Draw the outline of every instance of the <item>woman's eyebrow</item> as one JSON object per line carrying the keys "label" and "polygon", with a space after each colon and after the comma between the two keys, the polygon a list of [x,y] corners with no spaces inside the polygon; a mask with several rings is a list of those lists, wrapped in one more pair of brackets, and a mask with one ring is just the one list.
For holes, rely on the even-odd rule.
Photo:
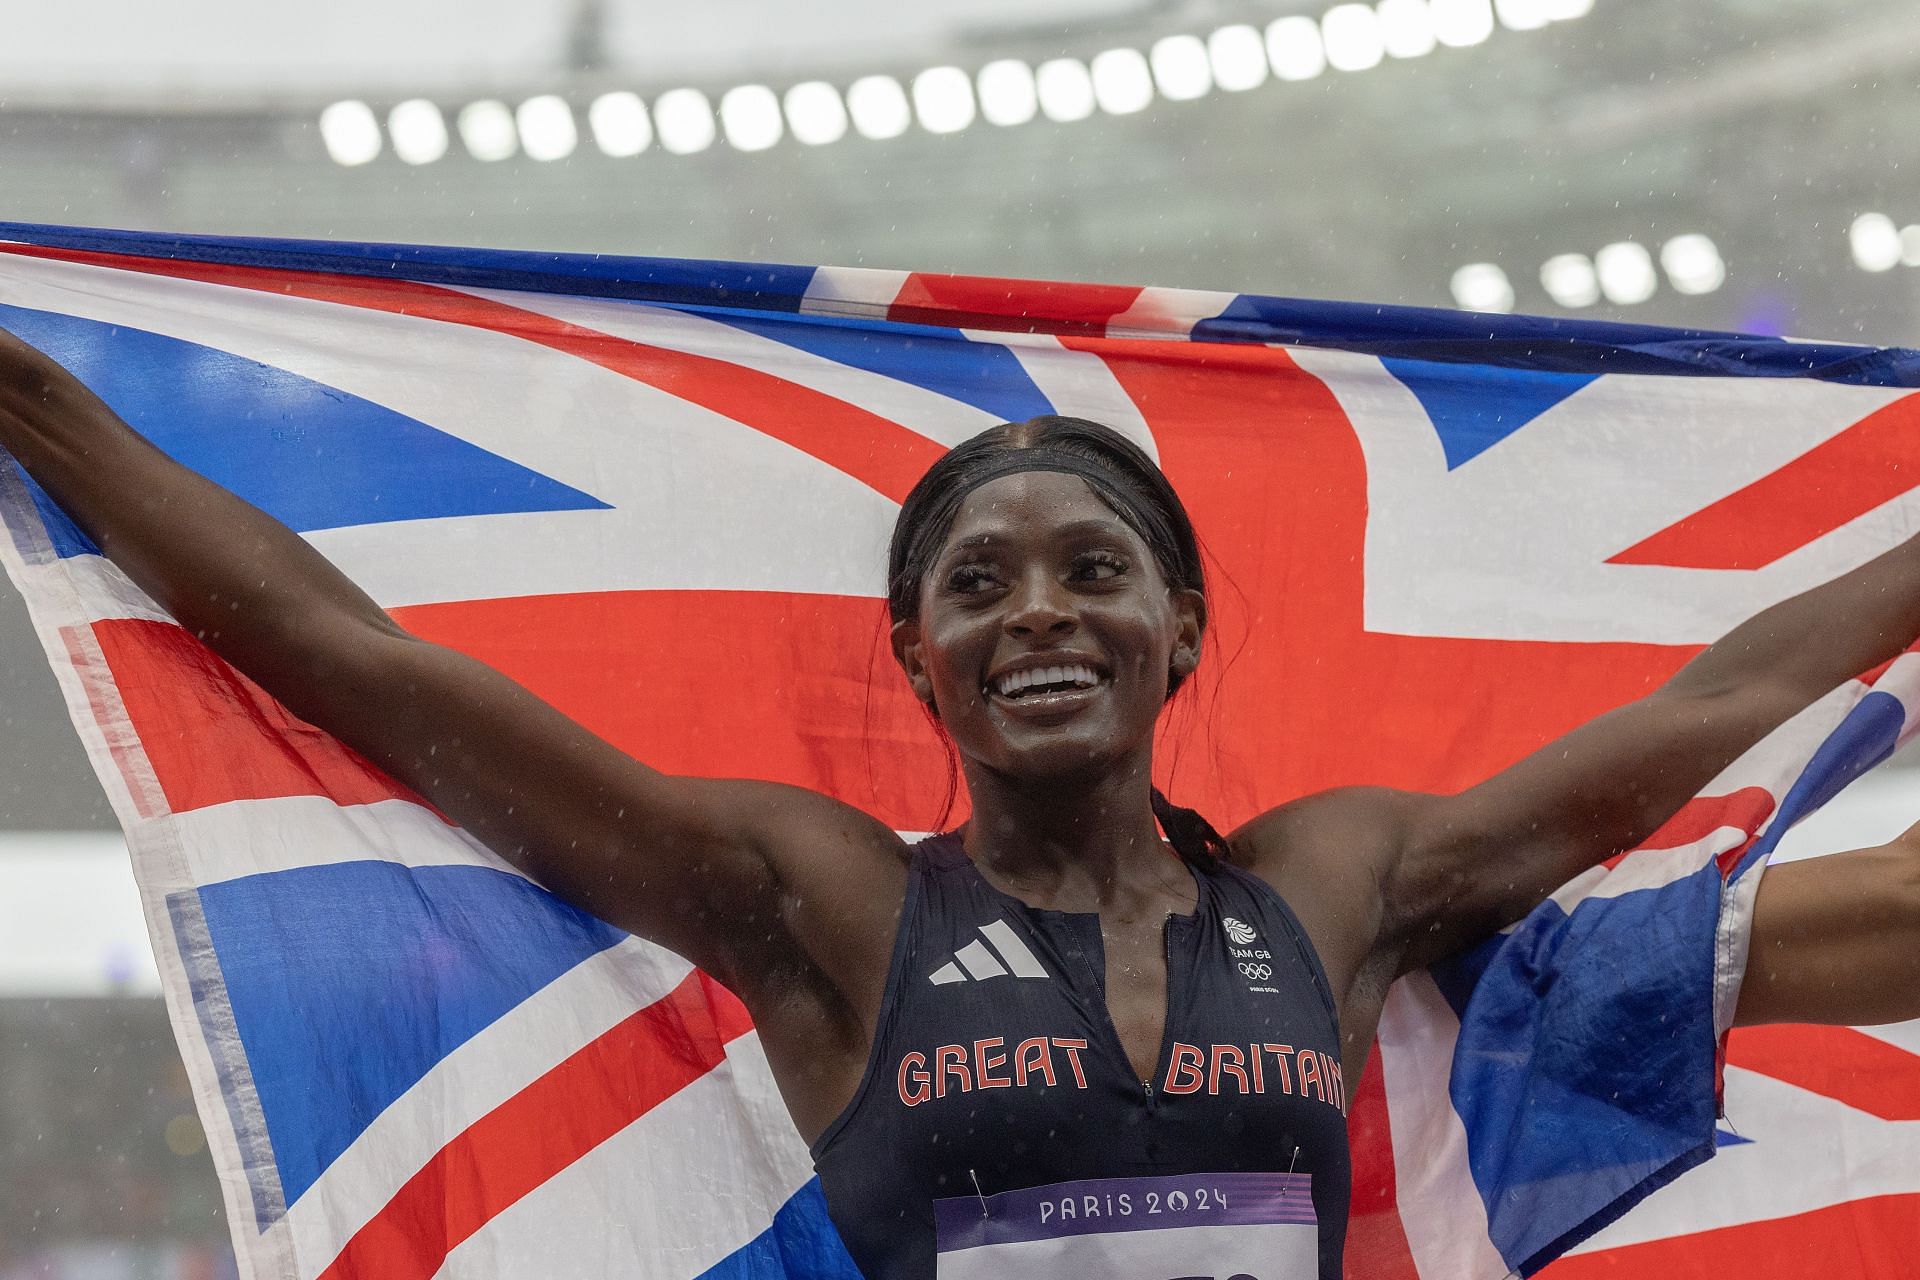
{"label": "woman's eyebrow", "polygon": [[1072,537],[1096,534],[1111,536],[1120,536],[1128,531],[1128,527],[1122,522],[1115,519],[1099,518],[1087,518],[1060,527],[1056,532],[1063,537]]}

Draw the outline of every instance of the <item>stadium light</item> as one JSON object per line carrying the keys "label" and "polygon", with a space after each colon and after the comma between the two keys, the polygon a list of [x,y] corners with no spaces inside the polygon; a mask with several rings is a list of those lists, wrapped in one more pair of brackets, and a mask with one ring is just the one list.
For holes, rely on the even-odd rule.
{"label": "stadium light", "polygon": [[846,103],[855,129],[868,139],[883,140],[895,138],[905,132],[911,122],[911,113],[905,92],[897,80],[886,75],[872,75],[856,80],[847,91]]}
{"label": "stadium light", "polygon": [[1149,61],[1154,81],[1161,95],[1171,101],[1188,101],[1204,97],[1214,86],[1207,47],[1198,37],[1190,35],[1173,35],[1157,41],[1149,50]]}
{"label": "stadium light", "polygon": [[1660,250],[1660,261],[1672,286],[1677,292],[1687,295],[1699,295],[1713,292],[1723,284],[1726,278],[1725,264],[1714,242],[1704,234],[1688,233],[1668,239]]}
{"label": "stadium light", "polygon": [[319,125],[323,142],[330,156],[337,164],[350,167],[366,164],[378,156],[382,148],[380,127],[370,107],[364,102],[357,100],[343,100],[329,105],[320,114]]}
{"label": "stadium light", "polygon": [[1526,31],[1542,28],[1552,21],[1543,0],[1494,0],[1495,11],[1502,25],[1511,30]]}
{"label": "stadium light", "polygon": [[1113,115],[1134,114],[1151,104],[1154,94],[1153,82],[1147,60],[1138,50],[1123,47],[1104,51],[1093,58],[1089,65],[1095,100],[1103,111]]}
{"label": "stadium light", "polygon": [[1515,304],[1515,292],[1504,270],[1496,264],[1482,262],[1463,265],[1453,274],[1450,284],[1453,297],[1460,308],[1473,311],[1502,313],[1512,312]]}
{"label": "stadium light", "polygon": [[1265,37],[1268,57],[1274,74],[1282,80],[1299,81],[1315,78],[1325,70],[1327,61],[1319,25],[1312,19],[1298,14],[1277,19],[1266,28]]}
{"label": "stadium light", "polygon": [[1620,305],[1636,305],[1652,297],[1659,285],[1651,253],[1638,242],[1626,241],[1608,244],[1595,254],[1594,264],[1602,291],[1609,300]]}
{"label": "stadium light", "polygon": [[757,152],[774,146],[784,134],[779,100],[769,87],[758,84],[735,86],[722,96],[719,106],[721,126],[730,145],[741,152]]}
{"label": "stadium light", "polygon": [[503,161],[515,154],[518,148],[518,139],[512,112],[502,101],[487,99],[470,103],[461,109],[457,117],[457,128],[465,148],[472,157],[483,162]]}
{"label": "stadium light", "polygon": [[923,71],[913,80],[912,93],[915,113],[924,129],[934,134],[948,134],[962,131],[975,121],[976,109],[971,79],[965,71],[953,66],[938,66]]}
{"label": "stadium light", "polygon": [[1600,298],[1600,289],[1593,262],[1583,253],[1566,253],[1549,258],[1542,266],[1540,274],[1541,283],[1554,302],[1565,308],[1578,309],[1592,305]]}
{"label": "stadium light", "polygon": [[1041,110],[1050,120],[1067,123],[1087,119],[1095,108],[1095,98],[1091,76],[1086,66],[1075,59],[1061,58],[1042,63],[1036,71],[1036,91]]}
{"label": "stadium light", "polygon": [[1542,0],[1543,10],[1552,21],[1567,21],[1586,16],[1592,9],[1594,0]]}
{"label": "stadium light", "polygon": [[1427,0],[1381,0],[1375,8],[1385,53],[1399,59],[1417,58],[1430,53],[1436,46],[1433,16]]}
{"label": "stadium light", "polygon": [[847,111],[839,93],[832,85],[821,81],[809,81],[792,86],[783,97],[788,126],[794,137],[805,145],[815,146],[830,144],[844,137],[849,123]]}
{"label": "stadium light", "polygon": [[1328,64],[1342,71],[1362,71],[1377,66],[1384,56],[1384,46],[1378,18],[1374,9],[1365,4],[1349,3],[1337,5],[1324,14],[1321,21],[1321,34]]}
{"label": "stadium light", "polygon": [[703,151],[712,145],[717,135],[713,112],[707,96],[695,88],[677,88],[661,94],[654,102],[654,120],[655,132],[662,147],[674,155],[686,155]]}
{"label": "stadium light", "polygon": [[1900,230],[1901,262],[1908,266],[1920,266],[1920,224],[1910,224]]}
{"label": "stadium light", "polygon": [[1269,74],[1267,58],[1260,31],[1249,25],[1236,24],[1219,28],[1210,35],[1207,42],[1207,52],[1214,83],[1223,91],[1237,92],[1253,89],[1265,82]]}
{"label": "stadium light", "polygon": [[613,91],[601,95],[590,104],[588,111],[589,126],[599,149],[609,157],[624,158],[638,155],[650,145],[653,134],[652,125],[643,102],[635,93],[624,91]]}
{"label": "stadium light", "polygon": [[1899,264],[1902,252],[1901,237],[1892,220],[1884,213],[1870,212],[1861,215],[1854,220],[1849,229],[1849,242],[1856,265],[1869,272],[1884,272]]}
{"label": "stadium light", "polygon": [[529,158],[539,161],[552,161],[565,158],[575,150],[578,142],[578,131],[571,109],[563,99],[556,95],[538,95],[522,102],[516,112],[516,120],[522,148]]}
{"label": "stadium light", "polygon": [[1494,28],[1494,17],[1490,0],[1430,0],[1430,9],[1436,37],[1441,44],[1461,48],[1480,44],[1490,37]]}
{"label": "stadium light", "polygon": [[387,128],[396,156],[409,165],[421,165],[434,162],[443,157],[448,149],[449,137],[443,116],[437,105],[424,99],[410,99],[394,106],[388,115]]}
{"label": "stadium light", "polygon": [[1031,121],[1038,110],[1038,98],[1033,71],[1023,61],[1008,59],[988,63],[978,74],[977,85],[980,112],[987,121],[998,126],[1016,126]]}

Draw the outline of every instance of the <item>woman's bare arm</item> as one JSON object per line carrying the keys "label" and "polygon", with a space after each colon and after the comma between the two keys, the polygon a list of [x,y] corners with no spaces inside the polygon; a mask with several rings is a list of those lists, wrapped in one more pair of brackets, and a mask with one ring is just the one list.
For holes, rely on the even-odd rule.
{"label": "woman's bare arm", "polygon": [[1487,781],[1454,796],[1424,797],[1396,804],[1383,814],[1397,831],[1385,882],[1390,908],[1385,928],[1406,942],[1400,970],[1421,967],[1520,917],[1575,874],[1640,843],[1742,753],[1797,712],[1844,681],[1897,656],[1920,636],[1920,539],[1910,540],[1841,577],[1766,609],[1696,656],[1661,688],[1550,743]]}
{"label": "woman's bare arm", "polygon": [[1736,1011],[1737,1025],[1787,1022],[1869,1026],[1920,1018],[1920,825],[1885,845],[1767,868],[1758,891],[1745,975]]}
{"label": "woman's bare arm", "polygon": [[732,984],[794,969],[793,938],[811,939],[828,971],[862,970],[870,958],[830,954],[892,924],[889,905],[871,890],[876,870],[898,861],[898,839],[880,823],[823,796],[774,784],[669,777],[641,765],[484,664],[411,636],[299,536],[238,498],[165,457],[53,361],[0,330],[0,442],[126,573],[186,628],[297,714],[365,754],[557,894],[611,922],[671,947]]}

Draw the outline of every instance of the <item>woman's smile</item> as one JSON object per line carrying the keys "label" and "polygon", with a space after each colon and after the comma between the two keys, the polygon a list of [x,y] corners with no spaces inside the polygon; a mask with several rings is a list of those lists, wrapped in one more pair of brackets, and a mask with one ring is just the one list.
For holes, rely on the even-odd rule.
{"label": "woman's smile", "polygon": [[1072,652],[1045,651],[1009,662],[989,677],[982,691],[989,703],[1004,713],[1037,723],[1053,723],[1083,711],[1105,692],[1112,678],[1097,659]]}

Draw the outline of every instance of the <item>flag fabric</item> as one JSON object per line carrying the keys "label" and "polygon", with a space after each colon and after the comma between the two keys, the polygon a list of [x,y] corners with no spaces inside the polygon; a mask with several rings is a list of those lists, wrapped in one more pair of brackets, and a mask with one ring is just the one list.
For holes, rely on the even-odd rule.
{"label": "flag fabric", "polygon": [[[1225,826],[1309,790],[1354,783],[1456,790],[1653,686],[1754,610],[1860,564],[1913,526],[1920,354],[1712,333],[1205,293],[859,270],[123,233],[0,224],[0,323],[70,367],[149,440],[299,531],[411,630],[497,667],[637,757],[672,773],[773,778],[829,792],[908,832],[948,824],[946,759],[888,658],[882,598],[885,541],[901,497],[943,450],[992,424],[1056,411],[1109,422],[1155,455],[1195,514],[1217,597],[1202,671],[1167,716],[1157,760],[1169,793]],[[1,557],[26,598],[82,740],[126,829],[172,1016],[220,1175],[242,1273],[257,1280],[409,1280],[434,1276],[848,1277],[853,1274],[741,1004],[682,960],[560,903],[348,749],[290,715],[139,593],[16,467],[0,466]],[[1545,1274],[1799,1275],[1813,1257],[1833,1276],[1905,1275],[1920,1209],[1920,1027],[1728,1029],[1760,870],[1786,828],[1895,748],[1920,707],[1919,657],[1837,688],[1739,760],[1640,849],[1580,877],[1499,938],[1394,988],[1350,1119],[1356,1163],[1350,1275],[1405,1280]]]}

